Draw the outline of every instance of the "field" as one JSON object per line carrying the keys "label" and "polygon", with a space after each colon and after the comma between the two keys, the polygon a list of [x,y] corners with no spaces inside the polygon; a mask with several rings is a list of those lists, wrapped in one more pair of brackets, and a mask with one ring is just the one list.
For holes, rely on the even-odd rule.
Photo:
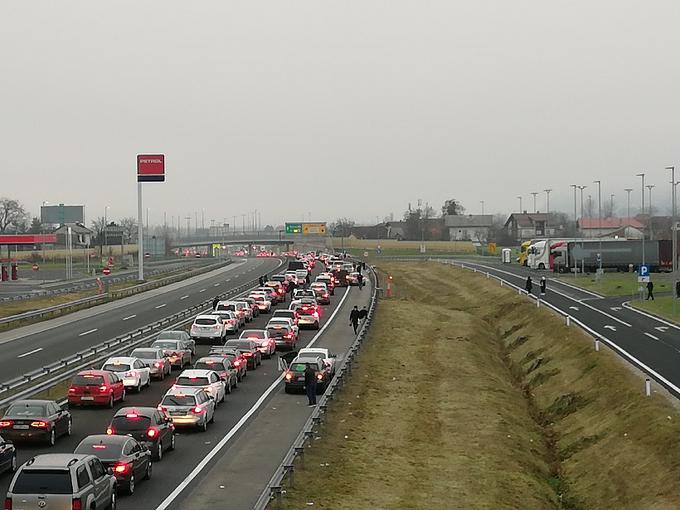
{"label": "field", "polygon": [[638,301],[630,302],[633,306],[640,309],[676,322],[680,322],[680,298],[676,303],[676,315],[673,314],[672,296],[664,296],[662,297],[656,297],[654,301]]}
{"label": "field", "polygon": [[[364,239],[357,239],[353,237],[343,238],[329,238],[327,242],[328,248],[339,250],[344,247],[346,249],[353,249],[372,252],[375,254],[378,246],[380,246],[383,255],[392,252],[420,254],[420,241],[399,241],[392,239],[380,239],[376,240]],[[474,245],[470,242],[466,241],[425,241],[426,251],[436,253],[448,253],[467,254],[476,252]]]}
{"label": "field", "polygon": [[[578,275],[562,275],[558,278],[567,283],[607,296],[639,296],[639,285],[637,281],[637,275],[634,273],[605,273],[598,281],[594,274]],[[654,283],[654,292],[658,293],[670,291],[672,287],[672,278],[670,273],[655,273],[651,275]]]}
{"label": "field", "polygon": [[374,325],[350,381],[332,404],[326,421],[296,470],[294,487],[287,487],[282,508],[363,509],[678,509],[680,489],[674,477],[680,451],[677,441],[680,414],[664,394],[644,397],[642,379],[609,350],[593,351],[591,339],[576,328],[567,328],[560,318],[479,276],[434,263],[383,264],[382,269],[394,275],[395,298],[382,300]]}

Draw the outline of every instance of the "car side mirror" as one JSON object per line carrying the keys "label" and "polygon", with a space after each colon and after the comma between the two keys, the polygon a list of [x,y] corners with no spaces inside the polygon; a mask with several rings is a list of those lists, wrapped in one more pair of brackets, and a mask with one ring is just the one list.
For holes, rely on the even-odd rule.
{"label": "car side mirror", "polygon": [[107,474],[111,475],[115,475],[114,474],[113,468],[109,467],[106,470]]}
{"label": "car side mirror", "polygon": [[211,400],[215,400],[215,398],[211,395],[210,394],[208,398]]}

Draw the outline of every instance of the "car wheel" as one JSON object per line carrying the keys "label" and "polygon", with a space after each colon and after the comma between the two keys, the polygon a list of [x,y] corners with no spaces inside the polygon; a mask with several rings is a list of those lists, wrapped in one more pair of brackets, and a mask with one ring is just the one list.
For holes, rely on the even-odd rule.
{"label": "car wheel", "polygon": [[160,377],[160,381],[163,381],[165,377],[165,371],[164,369],[161,373]]}
{"label": "car wheel", "polygon": [[126,391],[127,390],[123,389],[123,393],[122,391],[120,402],[124,402],[126,398]]}
{"label": "car wheel", "polygon": [[113,394],[111,394],[108,402],[107,406],[109,409],[113,409],[114,405],[114,399]]}
{"label": "car wheel", "polygon": [[48,439],[48,445],[50,446],[54,446],[56,443],[56,433],[54,428],[52,428],[49,434]]}
{"label": "car wheel", "polygon": [[154,454],[154,460],[159,461],[161,461],[163,456],[163,450],[161,441],[158,441],[155,453]]}
{"label": "car wheel", "polygon": [[171,435],[170,446],[169,444],[168,450],[172,451],[173,450],[175,449],[175,436],[174,431]]}
{"label": "car wheel", "polygon": [[136,393],[140,393],[142,388],[141,379],[140,380],[137,386],[136,387]]}
{"label": "car wheel", "polygon": [[287,386],[285,386],[284,390],[287,394],[291,393],[291,391],[289,387]]}
{"label": "car wheel", "polygon": [[224,403],[226,399],[226,395],[227,393],[231,393],[231,387],[229,383],[228,391],[226,387],[223,393],[221,401],[220,402]]}
{"label": "car wheel", "polygon": [[134,494],[135,488],[135,481],[134,474],[132,474],[128,482],[127,489],[127,493],[131,495]]}
{"label": "car wheel", "polygon": [[147,480],[151,479],[152,475],[152,466],[153,464],[151,460],[149,460],[145,474],[144,479]]}
{"label": "car wheel", "polygon": [[116,492],[114,486],[114,488],[112,491],[109,509],[112,510],[116,510],[117,506]]}
{"label": "car wheel", "polygon": [[145,387],[150,387],[151,378],[149,374],[149,377],[147,379],[147,383],[146,381]]}
{"label": "car wheel", "polygon": [[66,435],[69,436],[73,435],[72,434],[72,419],[69,419],[67,425]]}
{"label": "car wheel", "polygon": [[[233,393],[232,392],[232,386],[230,378],[229,380],[226,389],[226,393],[229,394]],[[224,399],[223,400],[224,402]]]}
{"label": "car wheel", "polygon": [[237,376],[234,380],[233,387],[234,389],[238,387],[239,378],[238,375]]}
{"label": "car wheel", "polygon": [[209,423],[214,423],[215,421],[215,409],[213,409],[213,411],[210,421],[209,419]]}
{"label": "car wheel", "polygon": [[17,458],[16,453],[14,453],[11,460],[10,467],[10,472],[14,473],[17,469]]}
{"label": "car wheel", "polygon": [[204,420],[202,424],[199,426],[199,430],[202,432],[206,432],[207,430],[207,420]]}

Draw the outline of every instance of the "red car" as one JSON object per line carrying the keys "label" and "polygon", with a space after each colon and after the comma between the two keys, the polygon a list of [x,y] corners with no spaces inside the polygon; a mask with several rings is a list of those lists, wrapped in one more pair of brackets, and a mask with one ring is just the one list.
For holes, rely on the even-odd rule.
{"label": "red car", "polygon": [[116,374],[112,372],[100,370],[89,370],[78,373],[73,379],[69,388],[68,395],[68,401],[70,405],[104,405],[112,409],[116,401],[125,401],[125,390],[122,379]]}

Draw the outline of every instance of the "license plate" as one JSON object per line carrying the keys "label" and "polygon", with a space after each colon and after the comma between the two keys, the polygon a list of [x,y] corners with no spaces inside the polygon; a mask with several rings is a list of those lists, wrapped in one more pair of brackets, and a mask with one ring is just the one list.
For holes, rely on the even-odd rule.
{"label": "license plate", "polygon": [[90,396],[83,396],[82,395],[81,400],[86,401],[90,401],[94,400],[94,397]]}
{"label": "license plate", "polygon": [[28,430],[29,428],[29,426],[27,425],[14,425],[13,429],[14,428],[16,430]]}
{"label": "license plate", "polygon": [[299,381],[304,381],[305,377],[304,376],[300,376],[296,379]]}
{"label": "license plate", "polygon": [[169,414],[172,416],[183,416],[185,413],[182,411],[171,411]]}

